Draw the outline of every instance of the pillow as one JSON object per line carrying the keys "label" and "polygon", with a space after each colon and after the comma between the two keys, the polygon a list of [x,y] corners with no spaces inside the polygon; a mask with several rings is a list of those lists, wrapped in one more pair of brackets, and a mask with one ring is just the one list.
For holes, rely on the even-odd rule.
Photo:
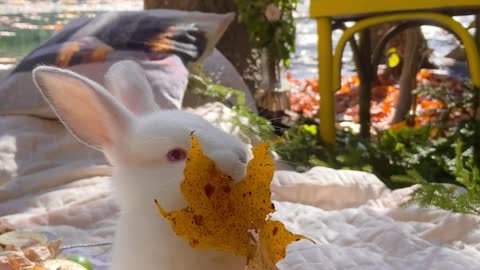
{"label": "pillow", "polygon": [[41,46],[30,53],[5,77],[0,82],[0,114],[12,114],[29,115],[55,119],[56,115],[44,101],[32,80],[32,70],[39,65],[52,65],[69,69],[104,85],[104,75],[110,66],[120,60],[130,59],[139,63],[144,69],[153,89],[156,102],[164,109],[180,109],[188,81],[188,67],[192,64],[201,63],[213,50],[215,46],[234,17],[234,13],[220,14],[166,10],[149,10],[145,11],[112,12],[99,15],[94,18],[79,18],[66,25],[62,30],[56,33]]}

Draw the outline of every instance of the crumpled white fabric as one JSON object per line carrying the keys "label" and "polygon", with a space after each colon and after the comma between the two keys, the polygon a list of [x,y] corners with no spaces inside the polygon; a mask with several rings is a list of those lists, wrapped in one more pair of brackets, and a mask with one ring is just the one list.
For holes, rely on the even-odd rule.
{"label": "crumpled white fabric", "polygon": [[[391,191],[375,176],[368,173],[316,167],[305,173],[277,171],[271,185],[276,208],[273,217],[283,222],[290,231],[307,236],[315,243],[303,240],[290,245],[285,259],[277,264],[280,269],[304,270],[317,269],[388,269],[454,269],[480,269],[480,222],[478,217],[451,213],[447,211],[414,207],[400,208],[400,204],[408,199],[415,187]],[[47,232],[51,239],[62,239],[66,245],[97,243],[101,244],[112,240],[118,209],[113,201],[111,186],[110,170],[98,153],[75,141],[58,122],[25,116],[0,116],[0,218],[10,222],[20,229]],[[110,260],[110,245],[94,247],[82,247],[65,250],[68,254],[83,254],[93,262],[96,270],[107,270]],[[235,133],[235,126],[220,125],[213,115],[216,111],[218,118],[228,114],[228,109],[223,110],[219,105],[210,105],[194,111],[198,113],[210,112],[209,119],[229,132]]]}
{"label": "crumpled white fabric", "polygon": [[475,216],[452,213],[447,211],[434,209],[424,209],[416,207],[402,208],[401,204],[409,199],[409,195],[417,187],[413,187],[391,191],[374,175],[360,172],[317,167],[303,174],[292,172],[276,172],[275,178],[272,184],[273,198],[281,202],[275,204],[277,210],[273,215],[274,219],[282,221],[289,231],[306,236],[314,242],[303,240],[290,245],[285,259],[278,264],[279,270],[342,269],[449,269],[480,269],[480,219]]}

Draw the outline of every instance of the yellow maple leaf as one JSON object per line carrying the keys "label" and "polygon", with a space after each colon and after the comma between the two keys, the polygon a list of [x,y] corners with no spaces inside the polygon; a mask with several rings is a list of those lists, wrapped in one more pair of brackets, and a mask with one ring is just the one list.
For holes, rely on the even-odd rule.
{"label": "yellow maple leaf", "polygon": [[286,230],[283,224],[280,222],[272,220],[267,220],[257,236],[255,237],[257,245],[255,255],[248,259],[248,270],[277,270],[276,263],[283,259],[286,254],[286,248],[291,243],[305,238],[305,237],[293,234]]}
{"label": "yellow maple leaf", "polygon": [[[197,139],[192,135],[192,146],[187,156],[187,165],[184,171],[185,180],[181,185],[181,190],[189,205],[181,210],[167,213],[156,203],[159,210],[163,217],[170,221],[173,231],[179,236],[189,241],[190,245],[194,248],[206,250],[213,249],[218,251],[231,253],[249,258],[258,268],[253,267],[252,269],[276,269],[275,264],[285,257],[286,248],[291,242],[304,238],[292,234],[285,229],[282,223],[268,219],[267,216],[274,211],[273,205],[270,199],[271,194],[270,185],[274,170],[273,161],[268,151],[268,144],[264,143],[252,149],[254,157],[249,163],[247,169],[247,175],[241,182],[235,182],[228,176],[217,170],[213,162],[203,155],[201,147]],[[252,231],[259,232],[257,242],[252,237]]]}

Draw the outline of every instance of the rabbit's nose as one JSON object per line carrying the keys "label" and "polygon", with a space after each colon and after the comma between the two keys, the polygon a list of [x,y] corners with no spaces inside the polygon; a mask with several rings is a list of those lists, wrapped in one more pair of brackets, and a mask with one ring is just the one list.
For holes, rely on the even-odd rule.
{"label": "rabbit's nose", "polygon": [[247,159],[247,153],[242,149],[237,149],[239,150],[234,150],[234,153],[238,155],[238,160],[242,163],[247,164],[248,160]]}

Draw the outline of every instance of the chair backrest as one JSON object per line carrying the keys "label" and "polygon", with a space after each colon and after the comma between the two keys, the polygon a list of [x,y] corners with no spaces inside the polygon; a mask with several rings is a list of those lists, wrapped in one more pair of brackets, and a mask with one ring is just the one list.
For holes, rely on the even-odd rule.
{"label": "chair backrest", "polygon": [[[460,11],[469,10],[480,10],[480,0],[403,0],[399,1],[381,0],[338,0],[334,1],[328,0],[311,0],[310,11],[310,17],[332,17],[342,19],[354,19],[363,15],[375,13],[385,13],[406,11],[439,10],[448,9],[449,11],[457,9]],[[465,12],[461,12],[463,15]]]}

